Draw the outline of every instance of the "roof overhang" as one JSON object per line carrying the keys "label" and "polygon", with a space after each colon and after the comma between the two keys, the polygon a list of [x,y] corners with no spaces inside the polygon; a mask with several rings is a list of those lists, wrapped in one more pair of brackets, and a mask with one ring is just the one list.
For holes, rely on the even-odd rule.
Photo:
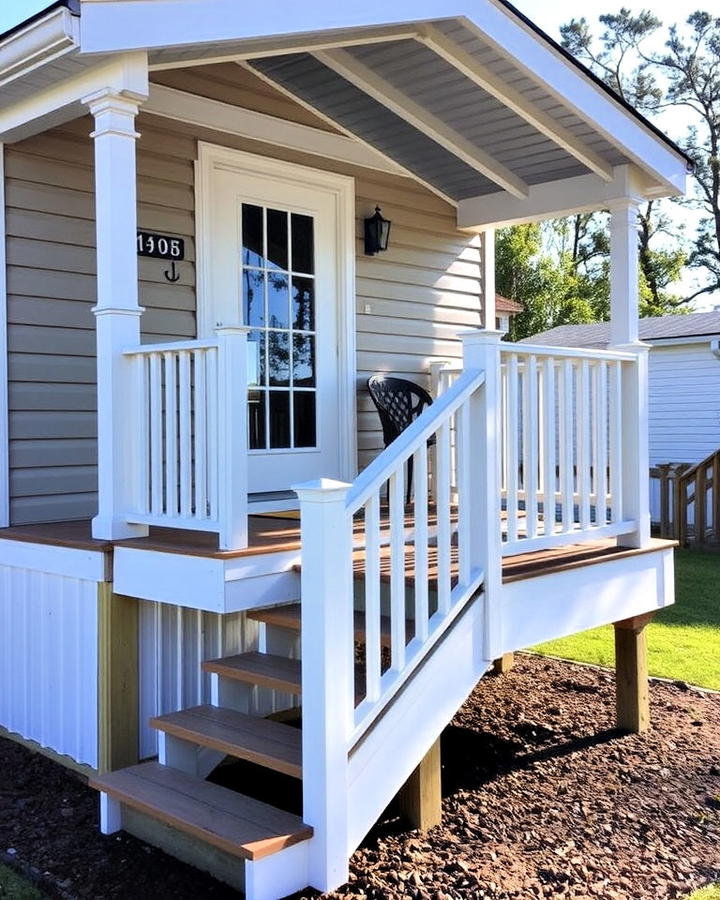
{"label": "roof overhang", "polygon": [[406,173],[458,207],[458,225],[472,230],[601,208],[614,199],[682,195],[689,163],[683,153],[503,0],[353,0],[340,4],[323,0],[303,5],[291,0],[276,0],[271,4],[242,4],[234,0],[82,0],[80,19],[61,8],[20,29],[0,44],[0,77],[7,70],[5,103],[0,105],[0,140],[13,140],[30,132],[22,117],[42,128],[77,110],[78,84],[102,78],[102,66],[131,59],[134,82],[153,70],[229,61],[236,61],[310,109],[352,139],[393,161]]}

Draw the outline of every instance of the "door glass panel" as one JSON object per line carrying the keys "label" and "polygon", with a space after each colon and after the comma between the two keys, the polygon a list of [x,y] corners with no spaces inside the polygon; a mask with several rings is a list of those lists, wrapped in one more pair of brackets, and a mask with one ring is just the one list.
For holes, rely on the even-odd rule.
{"label": "door glass panel", "polygon": [[263,240],[263,207],[243,203],[242,210],[242,232],[243,238],[242,259],[243,265],[261,267],[264,263]]}
{"label": "door glass panel", "polygon": [[309,448],[317,446],[316,359],[316,313],[314,245],[314,219],[310,216],[242,203],[241,223],[242,229],[241,273],[244,322],[253,328],[248,337],[248,368],[249,382],[248,407],[249,445],[252,450]]}
{"label": "door glass panel", "polygon": [[267,250],[268,264],[270,268],[276,268],[284,270],[288,270],[288,216],[286,212],[271,209],[267,209]]}
{"label": "door glass panel", "polygon": [[274,390],[269,392],[270,447],[273,449],[290,447],[290,391]]}
{"label": "door glass panel", "polygon": [[314,235],[312,218],[304,215],[293,213],[291,217],[292,259],[292,268],[294,272],[301,273],[314,274]]}
{"label": "door glass panel", "polygon": [[244,269],[242,277],[242,286],[245,322],[248,326],[263,326],[265,322],[265,276],[263,271],[248,269]]}
{"label": "door glass panel", "polygon": [[289,328],[289,279],[287,274],[280,272],[269,272],[267,281],[268,287],[268,323],[271,328]]}
{"label": "door glass panel", "polygon": [[293,382],[294,386],[315,387],[315,344],[314,337],[310,335],[297,335],[293,335]]}
{"label": "door glass panel", "polygon": [[313,447],[316,443],[316,413],[315,406],[316,396],[314,391],[295,391],[293,395],[294,413],[294,441],[295,447]]}
{"label": "door glass panel", "polygon": [[314,331],[314,280],[310,278],[294,276],[292,282],[292,295],[293,299],[292,322],[294,329],[304,331]]}

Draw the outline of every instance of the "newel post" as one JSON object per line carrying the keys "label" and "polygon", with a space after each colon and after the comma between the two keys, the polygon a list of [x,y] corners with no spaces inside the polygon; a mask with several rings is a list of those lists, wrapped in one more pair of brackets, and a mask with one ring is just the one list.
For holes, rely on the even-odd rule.
{"label": "newel post", "polygon": [[136,391],[133,387],[132,362],[123,356],[123,351],[140,345],[140,317],[143,311],[138,302],[136,167],[136,143],[135,118],[144,97],[133,92],[104,89],[83,99],[95,119],[94,141],[97,262],[97,304],[93,310],[96,318],[97,359],[98,513],[91,524],[94,538],[113,539],[147,535],[148,527],[127,524],[126,517],[133,507],[138,480]]}
{"label": "newel post", "polygon": [[638,206],[641,200],[633,196],[611,203],[610,237],[611,349],[634,353],[635,360],[622,365],[622,392],[620,437],[622,465],[622,519],[637,521],[636,531],[618,537],[618,544],[633,547],[644,547],[650,542],[649,461],[648,411],[648,358],[649,346],[640,342],[638,337],[639,297],[638,266]]}
{"label": "newel post", "polygon": [[315,829],[310,848],[309,883],[320,890],[331,890],[348,880],[348,749],[353,725],[354,695],[353,677],[354,667],[353,593],[352,576],[352,521],[346,510],[348,484],[325,479],[293,487],[300,499],[302,539],[302,573],[301,577],[302,619],[301,644],[302,670],[303,820]]}
{"label": "newel post", "polygon": [[236,325],[216,327],[218,342],[218,444],[217,450],[219,491],[219,548],[223,550],[244,548],[248,546],[248,419],[247,336],[250,329],[245,326]]}
{"label": "newel post", "polygon": [[471,432],[469,440],[476,462],[471,468],[472,477],[468,497],[473,525],[470,548],[473,567],[483,568],[485,575],[484,585],[486,634],[484,651],[486,659],[494,659],[502,655],[502,616],[499,604],[502,581],[502,555],[500,477],[501,427],[501,364],[500,343],[502,331],[481,329],[461,333],[464,370],[482,370],[486,374],[483,388],[473,396],[468,419]]}

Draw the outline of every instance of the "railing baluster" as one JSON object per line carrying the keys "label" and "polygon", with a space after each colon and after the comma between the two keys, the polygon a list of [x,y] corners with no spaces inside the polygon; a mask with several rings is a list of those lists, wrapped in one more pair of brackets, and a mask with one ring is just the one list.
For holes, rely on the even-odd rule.
{"label": "railing baluster", "polygon": [[554,534],[556,505],[555,501],[556,487],[556,406],[555,371],[555,360],[549,356],[543,363],[544,419],[543,439],[544,451],[544,494],[543,499],[544,535]]}
{"label": "railing baluster", "polygon": [[617,361],[612,365],[613,375],[611,390],[610,407],[609,441],[610,447],[610,478],[611,522],[618,522],[622,521],[623,501],[622,478],[622,410],[623,376],[623,362]]}
{"label": "railing baluster", "polygon": [[429,610],[428,587],[428,546],[429,540],[428,517],[428,453],[427,444],[423,442],[414,456],[414,576],[414,598],[415,638],[424,642],[428,635],[428,616]]}
{"label": "railing baluster", "polygon": [[577,488],[579,496],[580,514],[580,523],[583,530],[589,529],[591,523],[590,510],[591,470],[590,398],[589,364],[587,359],[583,359],[581,364],[576,406],[577,414],[577,453],[578,459]]}
{"label": "railing baluster", "polygon": [[446,420],[437,431],[437,478],[438,482],[436,498],[437,542],[437,588],[439,613],[446,613],[450,605],[451,579],[451,479],[450,424]]}
{"label": "railing baluster", "polygon": [[518,496],[519,454],[519,434],[520,422],[518,414],[519,410],[518,371],[518,357],[517,353],[510,353],[507,368],[507,392],[508,400],[507,423],[508,447],[506,504],[507,540],[512,543],[518,539],[518,515],[519,511]]}
{"label": "railing baluster", "polygon": [[538,393],[537,360],[536,355],[531,355],[528,359],[526,365],[526,381],[524,394],[526,399],[527,407],[525,411],[523,443],[527,450],[524,454],[524,477],[527,538],[533,539],[538,535],[538,507],[537,496],[538,474]]}
{"label": "railing baluster", "polygon": [[596,467],[596,524],[603,525],[607,523],[607,469],[608,447],[608,367],[606,361],[601,361],[598,366],[597,383],[597,427],[598,435],[597,439],[595,463]]}
{"label": "railing baluster", "polygon": [[458,473],[458,553],[459,576],[461,583],[465,584],[469,583],[471,570],[470,547],[470,541],[472,524],[469,505],[469,491],[471,475],[472,457],[472,451],[469,443],[471,431],[467,417],[467,406],[463,405],[458,410],[456,416],[457,430],[456,453],[456,462]]}
{"label": "railing baluster", "polygon": [[562,378],[560,382],[559,401],[559,413],[561,433],[560,446],[560,487],[562,507],[562,531],[568,533],[574,529],[574,439],[573,418],[574,402],[573,398],[574,380],[573,361],[565,359],[562,363]]}
{"label": "railing baluster", "polygon": [[374,494],[365,505],[365,642],[366,698],[369,702],[377,700],[380,695],[381,665],[381,602],[380,559],[380,492]]}
{"label": "railing baluster", "polygon": [[149,357],[150,401],[150,412],[149,416],[150,430],[150,450],[151,510],[154,516],[164,514],[163,491],[163,441],[162,437],[163,421],[162,380],[162,365],[160,353],[151,353]]}
{"label": "railing baluster", "polygon": [[[218,353],[217,348],[212,348],[207,352],[206,363],[206,371],[208,387],[207,398],[207,428],[209,435],[217,436],[218,432]],[[217,453],[211,452],[208,459],[208,495],[211,519],[217,520],[219,513],[219,478]]]}
{"label": "railing baluster", "polygon": [[194,453],[195,457],[194,470],[194,512],[197,517],[203,519],[208,518],[207,467],[207,443],[208,439],[207,428],[207,382],[206,375],[207,351],[199,350],[194,353],[194,382],[193,401],[194,423]]}
{"label": "railing baluster", "polygon": [[178,354],[179,372],[179,464],[180,488],[179,492],[181,517],[190,517],[192,512],[192,452],[191,437],[192,433],[191,412],[191,392],[190,351],[182,351]]}
{"label": "railing baluster", "polygon": [[147,358],[141,355],[134,359],[134,370],[137,394],[138,426],[137,432],[138,474],[138,479],[136,501],[137,511],[142,514],[147,514],[149,507],[150,452],[149,439],[149,394]]}
{"label": "railing baluster", "polygon": [[177,388],[176,359],[175,354],[168,352],[163,354],[165,365],[165,508],[167,515],[176,517],[178,509],[178,473],[177,461],[178,453],[177,430]]}
{"label": "railing baluster", "polygon": [[390,529],[390,590],[391,664],[394,670],[401,671],[405,665],[406,627],[405,590],[405,520],[404,497],[404,465],[390,477],[389,525]]}

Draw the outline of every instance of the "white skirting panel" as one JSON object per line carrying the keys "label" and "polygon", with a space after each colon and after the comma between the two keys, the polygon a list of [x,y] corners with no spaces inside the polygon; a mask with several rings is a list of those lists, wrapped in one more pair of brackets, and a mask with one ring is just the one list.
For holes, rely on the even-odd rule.
{"label": "white skirting panel", "polygon": [[167,604],[143,601],[140,605],[139,648],[139,730],[140,758],[147,758],[157,754],[157,732],[147,726],[150,717],[205,703],[210,703],[210,676],[201,672],[200,665],[203,660],[236,653],[257,647],[257,623],[246,621],[244,613],[220,614]]}
{"label": "white skirting panel", "polygon": [[6,729],[78,762],[98,767],[98,582],[0,564],[0,724]]}

